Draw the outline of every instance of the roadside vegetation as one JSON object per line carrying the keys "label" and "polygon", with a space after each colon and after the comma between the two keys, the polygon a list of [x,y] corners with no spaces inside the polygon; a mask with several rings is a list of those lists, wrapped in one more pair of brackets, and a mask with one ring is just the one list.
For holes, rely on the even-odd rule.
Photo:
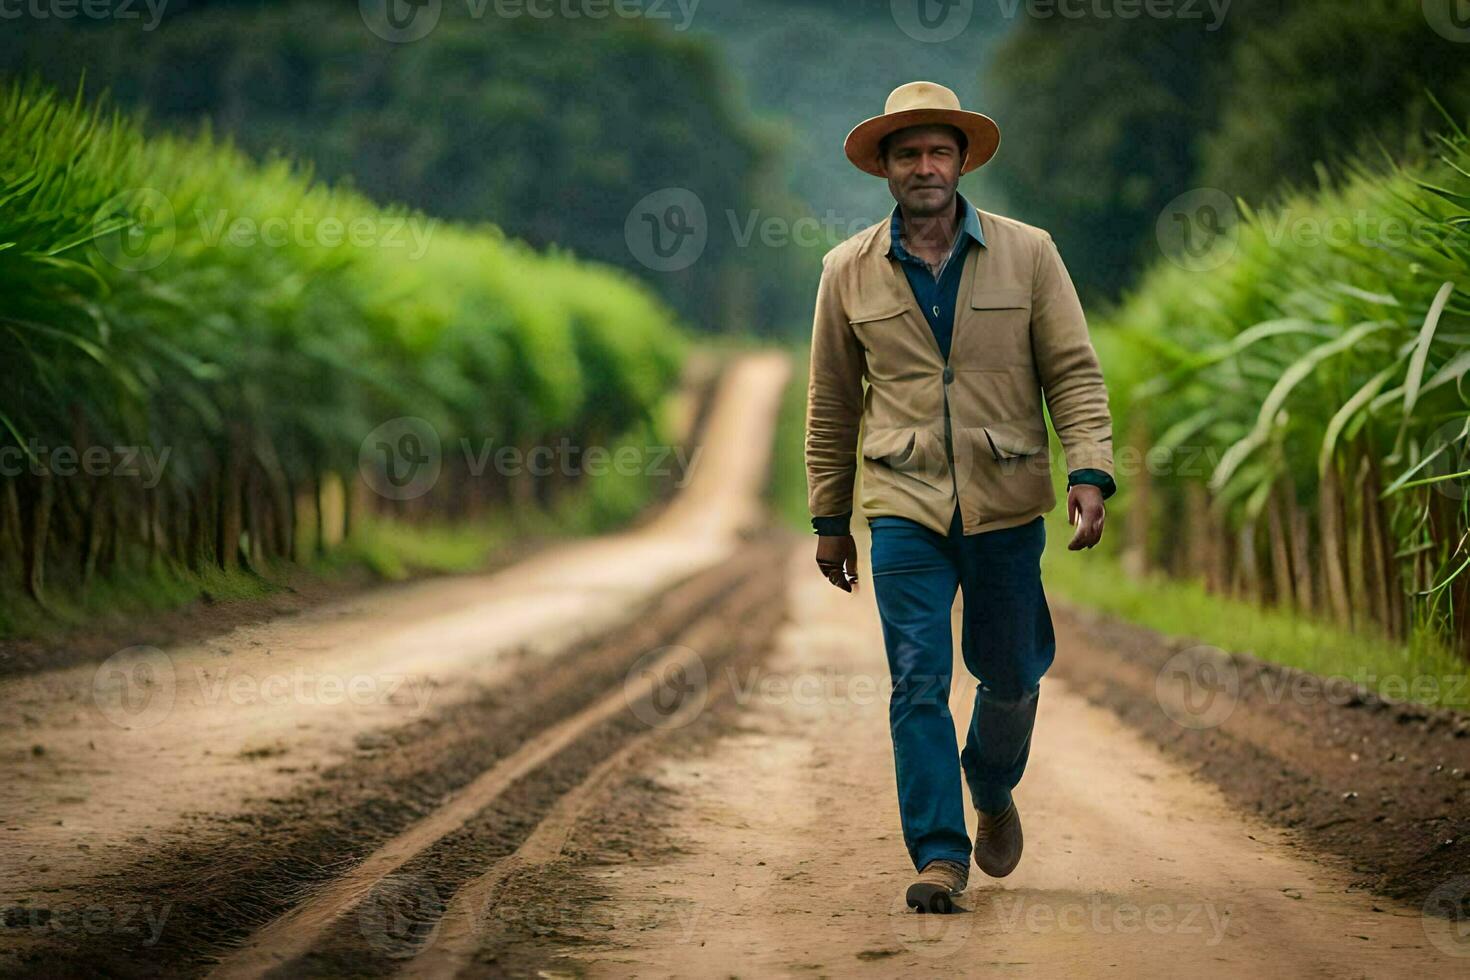
{"label": "roadside vegetation", "polygon": [[[1436,97],[1456,120],[1470,117],[1470,69],[1455,0],[1234,0],[1227,4],[1171,5],[1163,15],[1142,14],[1128,1],[1096,0],[1058,16],[1020,17],[983,68],[985,103],[1005,133],[1001,151],[985,170],[1004,194],[1010,214],[1051,231],[1089,307],[1119,298],[1159,256],[1155,222],[1170,203],[1193,189],[1209,188],[1258,208],[1278,204],[1290,190],[1342,179],[1355,169],[1387,175],[1397,162],[1421,157],[1446,128]],[[1366,55],[1343,60],[1347,50]]]}
{"label": "roadside vegetation", "polygon": [[805,466],[805,420],[809,367],[809,354],[805,349],[792,346],[792,372],[779,411],[773,443],[774,447],[767,496],[773,512],[779,520],[804,533],[811,534],[812,530],[808,502]]}
{"label": "roadside vegetation", "polygon": [[[560,249],[637,275],[697,333],[746,333],[805,317],[805,272],[816,268],[819,250],[765,246],[758,232],[749,241],[731,229],[771,219],[785,224],[803,212],[785,191],[781,132],[756,119],[718,48],[698,31],[680,30],[680,7],[662,4],[658,16],[631,18],[604,7],[601,16],[547,16],[535,5],[462,3],[400,5],[403,15],[435,18],[433,30],[411,43],[391,43],[365,25],[366,5],[316,0],[178,0],[159,6],[157,30],[144,31],[136,19],[27,18],[0,32],[0,74],[15,78],[34,73],[60,91],[107,90],[129,111],[145,112],[150,132],[214,131],[259,160],[284,148],[334,185],[346,182],[374,200],[400,202],[440,218],[469,223],[488,221],[536,249]],[[686,222],[702,223],[686,195],[667,197],[675,188],[690,192],[702,208],[706,235],[697,261],[670,272],[654,271],[628,245],[628,216],[647,195],[656,195],[646,212],[658,218],[670,202],[689,207]],[[707,13],[693,5],[695,24]]]}
{"label": "roadside vegetation", "polygon": [[484,545],[496,540],[507,521],[534,522],[553,514],[556,528],[582,532],[630,518],[653,492],[648,474],[623,466],[590,480],[608,464],[583,452],[627,450],[641,460],[663,441],[660,406],[676,381],[687,342],[670,309],[625,274],[559,253],[539,253],[488,226],[451,224],[317,181],[305,167],[277,157],[259,163],[211,136],[145,136],[134,119],[80,93],[68,99],[34,82],[0,88],[0,242],[0,361],[7,365],[0,410],[0,637],[68,608],[86,610],[103,582],[145,603],[202,594],[248,595],[275,571],[325,559],[345,541],[383,574],[400,574],[403,564],[463,566],[474,558],[473,536],[389,533],[381,524],[480,526]]}
{"label": "roadside vegetation", "polygon": [[1123,514],[1120,538],[1132,570],[1156,569],[1204,583],[1212,591],[1292,610],[1362,633],[1410,644],[1440,642],[1470,658],[1470,506],[1470,391],[1470,236],[1470,138],[1454,128],[1432,163],[1395,168],[1387,178],[1363,167],[1339,187],[1289,196],[1276,208],[1256,212],[1240,201],[1241,221],[1190,262],[1159,262],[1099,331],[1114,407]]}

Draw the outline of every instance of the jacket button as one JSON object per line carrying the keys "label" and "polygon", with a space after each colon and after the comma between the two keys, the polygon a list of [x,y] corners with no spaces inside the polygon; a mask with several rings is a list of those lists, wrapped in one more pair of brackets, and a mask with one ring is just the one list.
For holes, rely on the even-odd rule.
{"label": "jacket button", "polygon": [[949,384],[953,382],[954,376],[954,372],[952,366],[946,365],[943,372],[943,380],[945,384]]}

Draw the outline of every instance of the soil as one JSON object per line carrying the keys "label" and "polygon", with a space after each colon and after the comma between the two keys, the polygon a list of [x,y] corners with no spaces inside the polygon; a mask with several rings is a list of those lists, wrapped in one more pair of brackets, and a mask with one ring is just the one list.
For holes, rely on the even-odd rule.
{"label": "soil", "polygon": [[[1418,905],[1443,885],[1470,874],[1470,715],[1388,700],[1343,679],[1325,679],[1238,653],[1217,651],[1189,638],[1167,638],[1142,627],[1073,609],[1065,619],[1061,642],[1087,652],[1058,660],[1055,674],[1092,702],[1108,708],[1196,774],[1219,787],[1232,804],[1288,830],[1302,844],[1342,860],[1353,872],[1353,886]],[[1187,669],[1194,683],[1218,662],[1229,674],[1221,674],[1220,701],[1181,724],[1167,713],[1157,693],[1161,675],[1170,664]],[[1469,887],[1459,897],[1463,914],[1470,916]]]}
{"label": "soil", "polygon": [[[779,354],[743,358],[720,379],[716,403],[703,424],[722,452],[702,454],[673,502],[621,534],[558,544],[497,573],[427,579],[373,590],[189,644],[151,651],[140,664],[81,664],[0,679],[0,768],[8,787],[0,813],[0,887],[7,930],[0,934],[0,966],[40,954],[89,934],[125,947],[148,915],[174,923],[199,915],[185,936],[155,935],[148,949],[174,941],[207,959],[226,938],[269,919],[408,818],[436,811],[456,784],[452,768],[478,774],[485,753],[458,756],[461,739],[498,730],[462,720],[544,671],[566,653],[646,615],[649,602],[695,574],[726,564],[757,541],[770,435],[789,365]],[[413,768],[400,772],[379,757],[420,726],[447,733],[438,744],[451,775],[428,780]],[[148,885],[146,901],[95,898],[131,876]],[[173,960],[141,954],[129,970],[169,972]],[[237,879],[250,885],[227,893],[228,917],[210,913],[215,887],[233,889]],[[290,854],[275,860],[258,857],[257,837],[279,842]],[[322,806],[333,812],[325,823],[313,817]],[[345,799],[344,786],[364,795]],[[518,730],[506,719],[506,739]]]}
{"label": "soil", "polygon": [[[888,976],[915,973],[1170,976],[1414,976],[1451,970],[1467,951],[1455,923],[1435,917],[1445,909],[1369,895],[1343,859],[1267,819],[1237,793],[1222,791],[1138,729],[1079,695],[1069,680],[1047,678],[1029,772],[1017,795],[1027,834],[1027,855],[1012,877],[993,881],[972,867],[969,888],[953,916],[919,916],[905,908],[902,895],[912,873],[899,834],[884,698],[854,695],[885,670],[871,598],[846,598],[809,573],[807,547],[792,554],[792,621],[766,666],[767,677],[791,681],[770,690],[796,692],[800,678],[830,678],[842,696],[764,696],[710,716],[704,737],[685,741],[609,793],[612,805],[581,820],[559,859],[506,886],[477,961],[458,976]],[[1071,669],[1084,663],[1106,674],[1115,636],[1073,609],[1055,608],[1060,647]],[[972,691],[957,683],[950,702],[956,716],[966,716]],[[1125,713],[1146,715],[1136,689]]]}
{"label": "soil", "polygon": [[357,594],[384,583],[364,567],[331,579],[303,574],[291,575],[267,595],[258,598],[220,601],[202,598],[177,609],[130,615],[118,613],[50,637],[0,640],[0,678],[101,661],[122,647],[137,645],[172,646],[216,636],[238,627],[291,615]]}
{"label": "soil", "polygon": [[[700,629],[702,657],[712,670],[740,651],[764,649],[783,614],[781,577],[751,574],[774,564],[784,536],[752,541],[739,560],[717,566],[650,600],[621,630],[573,647],[554,661],[523,672],[475,698],[428,717],[360,739],[356,757],[321,771],[301,793],[258,801],[248,813],[221,819],[199,814],[194,841],[150,850],[138,860],[70,888],[55,889],[47,901],[5,909],[6,926],[29,947],[13,951],[8,965],[22,975],[143,977],[195,975],[216,965],[233,947],[444,805],[478,776],[607,690],[616,690],[646,652],[689,641],[692,629]],[[467,823],[406,861],[336,922],[304,957],[281,962],[282,975],[365,976],[392,972],[396,953],[417,948],[415,930],[400,927],[399,907],[435,906],[488,864],[513,852],[554,802],[579,783],[591,768],[650,727],[629,707],[606,723],[590,728],[545,766],[522,779]],[[74,930],[68,921],[76,908],[130,909],[147,906],[167,925],[156,938],[145,927],[147,917],[134,915],[133,929]]]}

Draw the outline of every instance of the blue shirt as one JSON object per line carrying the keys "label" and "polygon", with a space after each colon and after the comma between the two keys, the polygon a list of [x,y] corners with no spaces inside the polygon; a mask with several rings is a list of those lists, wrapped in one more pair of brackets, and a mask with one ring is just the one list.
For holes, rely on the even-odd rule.
{"label": "blue shirt", "polygon": [[[909,252],[903,243],[901,210],[896,204],[890,219],[891,244],[888,255],[899,262],[919,306],[933,334],[944,359],[949,360],[960,281],[968,251],[972,246],[987,247],[977,212],[962,195],[956,194],[957,206],[960,210],[960,220],[951,250],[936,274],[925,261]],[[1105,500],[1117,490],[1113,478],[1102,470],[1083,468],[1069,473],[1068,486],[1084,483],[1098,486]],[[841,515],[814,517],[811,522],[818,535],[845,535],[849,533],[851,513]]]}
{"label": "blue shirt", "polygon": [[947,361],[949,357],[960,281],[968,251],[972,242],[984,247],[985,243],[977,212],[961,194],[956,196],[962,217],[951,250],[937,274],[933,273],[924,260],[912,254],[905,248],[902,238],[902,219],[899,207],[895,206],[890,220],[891,242],[889,256],[899,261],[918,304],[937,341],[942,357]]}

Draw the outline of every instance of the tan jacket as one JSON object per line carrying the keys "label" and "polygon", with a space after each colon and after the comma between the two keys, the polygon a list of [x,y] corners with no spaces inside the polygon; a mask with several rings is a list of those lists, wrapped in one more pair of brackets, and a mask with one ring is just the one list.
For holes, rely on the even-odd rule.
{"label": "tan jacket", "polygon": [[1107,392],[1079,299],[1049,233],[999,215],[978,211],[986,246],[972,244],[965,257],[948,365],[896,259],[889,257],[890,223],[887,217],[837,246],[825,256],[813,326],[805,448],[810,510],[814,517],[852,513],[854,480],[861,459],[863,513],[909,517],[942,534],[948,532],[957,498],[966,535],[1023,524],[1055,508],[1043,398],[1063,447],[1069,471],[1090,467],[1113,475],[1112,434]]}

